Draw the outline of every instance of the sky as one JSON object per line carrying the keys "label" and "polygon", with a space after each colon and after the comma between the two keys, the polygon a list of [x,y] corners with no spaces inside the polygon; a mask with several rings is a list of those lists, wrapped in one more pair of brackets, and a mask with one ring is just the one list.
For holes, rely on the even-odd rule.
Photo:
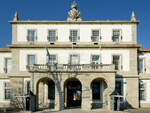
{"label": "sky", "polygon": [[67,13],[70,9],[70,4],[74,1],[78,4],[78,9],[81,13],[81,16],[82,20],[90,21],[93,20],[130,20],[132,11],[134,11],[136,19],[140,21],[139,25],[138,26],[138,32],[137,36],[138,40],[138,44],[142,44],[143,49],[144,48],[150,48],[150,27],[149,29],[150,23],[150,0],[5,0],[0,0],[0,48],[7,48],[7,44],[11,44],[11,37],[12,39],[11,32],[11,24],[9,24],[9,21],[14,19],[13,18],[14,14],[17,10],[19,17],[20,20],[56,20],[65,21],[67,18]]}

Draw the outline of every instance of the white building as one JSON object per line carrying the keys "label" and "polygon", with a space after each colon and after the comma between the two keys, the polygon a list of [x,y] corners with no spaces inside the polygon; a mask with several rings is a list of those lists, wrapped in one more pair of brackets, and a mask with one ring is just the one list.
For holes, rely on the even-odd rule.
{"label": "white building", "polygon": [[0,60],[1,64],[0,69],[0,103],[1,107],[7,106],[18,107],[16,104],[16,100],[26,102],[20,97],[24,97],[28,96],[29,92],[33,94],[36,97],[32,99],[33,107],[40,108],[50,108],[54,110],[61,110],[70,107],[80,107],[85,110],[90,110],[95,108],[111,110],[112,109],[116,109],[116,102],[119,97],[120,99],[121,107],[129,108],[150,107],[150,96],[149,92],[150,84],[150,49],[141,49],[141,45],[137,44],[137,24],[139,23],[135,18],[134,14],[133,12],[130,21],[82,21],[80,14],[75,3],[72,3],[72,10],[68,13],[68,17],[67,21],[22,21],[18,19],[17,12],[14,17],[14,20],[10,22],[12,26],[12,44],[5,48],[0,48]]}

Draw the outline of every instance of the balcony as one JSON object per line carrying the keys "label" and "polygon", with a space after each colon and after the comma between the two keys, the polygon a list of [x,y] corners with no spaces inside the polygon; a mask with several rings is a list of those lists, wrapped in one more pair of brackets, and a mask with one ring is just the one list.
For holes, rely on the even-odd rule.
{"label": "balcony", "polygon": [[114,65],[112,64],[56,64],[52,65],[46,64],[35,64],[33,65],[28,65],[27,68],[29,72],[114,72],[115,70]]}

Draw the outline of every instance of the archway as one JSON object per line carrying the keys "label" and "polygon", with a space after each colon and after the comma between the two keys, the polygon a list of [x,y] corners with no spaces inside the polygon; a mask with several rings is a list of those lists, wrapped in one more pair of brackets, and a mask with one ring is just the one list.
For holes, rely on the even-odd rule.
{"label": "archway", "polygon": [[94,79],[91,83],[91,89],[92,95],[91,93],[92,99],[92,109],[100,108],[104,108],[104,100],[106,99],[105,96],[105,91],[107,87],[107,85],[104,79],[102,78],[98,78]]}
{"label": "archway", "polygon": [[64,97],[65,107],[69,108],[70,107],[75,107],[73,108],[77,107],[81,107],[82,95],[82,87],[81,83],[78,79],[74,78],[73,78],[66,80],[66,81],[64,85],[64,89],[65,93]]}
{"label": "archway", "polygon": [[37,83],[37,102],[38,106],[37,107],[42,109],[49,108],[53,109],[55,106],[54,107],[55,103],[55,84],[53,80],[49,78],[45,77],[47,78],[44,78],[40,79]]}

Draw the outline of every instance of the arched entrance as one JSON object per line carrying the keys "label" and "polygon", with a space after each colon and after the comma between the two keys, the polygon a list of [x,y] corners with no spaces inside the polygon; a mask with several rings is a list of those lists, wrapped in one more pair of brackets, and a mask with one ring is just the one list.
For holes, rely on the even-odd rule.
{"label": "arched entrance", "polygon": [[103,81],[105,80],[101,78],[98,78],[94,79],[91,83],[92,98],[92,109],[99,108],[104,108],[104,100],[106,99],[105,96],[105,90],[107,87],[107,85],[105,81]]}
{"label": "arched entrance", "polygon": [[37,86],[37,102],[38,106],[37,107],[42,109],[49,108],[54,108],[55,106],[54,107],[55,103],[55,84],[53,80],[49,78],[45,77],[47,78],[43,78],[38,81]]}
{"label": "arched entrance", "polygon": [[81,83],[78,79],[74,78],[70,78],[72,79],[69,79],[66,81],[64,85],[65,96],[64,100],[65,98],[64,103],[65,101],[65,107],[68,107],[66,108],[71,107],[81,107],[82,95],[82,87]]}

